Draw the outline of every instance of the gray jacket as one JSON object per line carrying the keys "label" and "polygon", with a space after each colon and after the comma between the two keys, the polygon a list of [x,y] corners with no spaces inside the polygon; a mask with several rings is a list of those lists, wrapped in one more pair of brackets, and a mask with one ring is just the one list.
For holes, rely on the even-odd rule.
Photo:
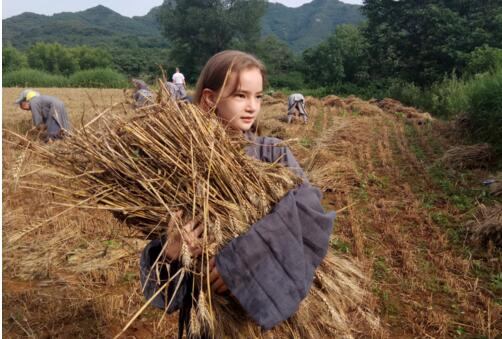
{"label": "gray jacket", "polygon": [[[335,216],[334,212],[325,213],[321,205],[321,192],[312,186],[305,179],[304,183],[292,190],[276,204],[271,212],[253,225],[247,233],[234,239],[222,249],[216,257],[217,268],[228,288],[251,318],[264,329],[269,329],[293,315],[297,310],[301,301],[306,297],[313,279],[314,271],[326,254]],[[252,144],[247,150],[247,154],[263,161],[270,162],[278,161],[291,168],[298,174],[305,178],[304,174],[290,150],[283,146],[274,146],[281,140],[268,137],[255,137]],[[151,267],[161,250],[164,239],[153,240],[144,250],[141,259],[141,280],[145,296],[149,299],[165,281],[181,267],[178,262],[171,263],[169,272],[165,269],[159,273],[162,281],[157,281],[156,276],[148,277]],[[172,312],[183,306],[183,301],[190,300],[191,284],[182,284],[167,311]],[[170,299],[178,282],[175,278],[168,288],[168,297],[161,293],[153,301],[153,305],[165,309],[166,301]]]}
{"label": "gray jacket", "polygon": [[69,121],[67,112],[63,102],[55,97],[44,95],[39,95],[30,100],[30,108],[34,125],[46,124],[50,134],[59,133],[60,128],[68,131],[72,129]]}

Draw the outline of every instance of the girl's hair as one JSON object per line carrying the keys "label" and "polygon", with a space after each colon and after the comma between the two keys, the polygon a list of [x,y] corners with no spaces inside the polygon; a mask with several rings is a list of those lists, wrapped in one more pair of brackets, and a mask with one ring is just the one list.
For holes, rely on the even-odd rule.
{"label": "girl's hair", "polygon": [[[263,63],[255,57],[247,53],[235,50],[226,50],[216,54],[208,60],[199,77],[197,83],[194,98],[194,103],[200,104],[202,97],[202,91],[206,88],[216,92],[220,90],[223,86],[229,68],[232,74],[239,74],[243,70],[256,67],[260,70],[263,80],[264,87],[266,83],[266,69]],[[239,86],[239,81],[235,82],[235,87]],[[236,90],[238,88],[233,88],[232,92]]]}

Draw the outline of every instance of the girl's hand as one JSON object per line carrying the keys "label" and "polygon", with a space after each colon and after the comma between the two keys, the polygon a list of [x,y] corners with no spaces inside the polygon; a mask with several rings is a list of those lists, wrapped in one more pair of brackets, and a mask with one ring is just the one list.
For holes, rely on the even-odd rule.
{"label": "girl's hand", "polygon": [[216,259],[212,258],[209,263],[210,267],[210,279],[211,287],[215,292],[220,294],[225,292],[228,291],[228,288],[223,280],[220,275],[216,266],[215,260]]}
{"label": "girl's hand", "polygon": [[197,257],[201,255],[202,251],[202,247],[200,241],[200,237],[203,231],[203,226],[200,222],[200,217],[197,217],[181,227],[181,232],[179,232],[175,224],[179,222],[182,216],[183,211],[178,211],[173,216],[169,222],[168,229],[168,243],[164,252],[169,260],[178,260],[180,256],[183,240],[184,238],[192,257]]}

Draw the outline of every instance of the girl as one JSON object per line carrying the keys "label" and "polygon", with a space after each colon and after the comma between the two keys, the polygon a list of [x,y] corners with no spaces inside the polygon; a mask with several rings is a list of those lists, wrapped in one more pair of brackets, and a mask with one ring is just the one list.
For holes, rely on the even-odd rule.
{"label": "girl", "polygon": [[[266,162],[280,162],[304,178],[303,184],[289,192],[276,205],[270,213],[251,226],[247,233],[231,240],[210,263],[210,282],[214,292],[235,297],[246,312],[256,323],[266,330],[287,319],[295,313],[300,303],[306,296],[312,282],[315,268],[320,264],[327,251],[329,236],[332,230],[334,213],[325,213],[320,203],[321,195],[319,190],[310,186],[301,168],[287,147],[277,145],[281,140],[268,137],[258,137],[252,132],[260,111],[266,73],[264,65],[252,55],[238,51],[223,51],[213,56],[206,64],[198,80],[194,102],[207,111],[214,109],[222,124],[238,133],[243,133],[252,144],[246,149],[247,155]],[[145,296],[149,299],[180,267],[181,235],[172,235],[162,252],[166,239],[155,239],[144,249],[141,260],[141,280]],[[183,336],[183,328],[187,326],[192,299],[198,296],[191,296],[192,277],[185,277],[183,282],[175,278],[169,285],[166,293],[158,294],[151,304],[171,312],[180,309],[179,336]],[[193,220],[183,227],[190,252],[195,257],[202,253],[197,241],[204,230],[197,220]],[[169,269],[164,268],[157,272],[151,268],[161,254],[170,262]],[[181,216],[176,215],[171,223]]]}

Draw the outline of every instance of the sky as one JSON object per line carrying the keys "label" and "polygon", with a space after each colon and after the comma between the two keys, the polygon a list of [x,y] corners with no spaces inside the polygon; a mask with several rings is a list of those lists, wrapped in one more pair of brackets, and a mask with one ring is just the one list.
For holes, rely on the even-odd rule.
{"label": "sky", "polygon": [[[161,5],[164,0],[143,0],[139,1],[115,0],[21,0],[2,0],[2,19],[8,18],[12,16],[18,15],[24,12],[31,12],[39,14],[50,15],[62,12],[75,12],[84,10],[101,4],[122,15],[130,17],[135,16],[142,16],[148,13],[151,8]],[[312,1],[310,0],[279,0],[274,2],[278,2],[290,7],[298,7],[305,3]],[[354,4],[362,4],[362,0],[340,0],[344,2]]]}

